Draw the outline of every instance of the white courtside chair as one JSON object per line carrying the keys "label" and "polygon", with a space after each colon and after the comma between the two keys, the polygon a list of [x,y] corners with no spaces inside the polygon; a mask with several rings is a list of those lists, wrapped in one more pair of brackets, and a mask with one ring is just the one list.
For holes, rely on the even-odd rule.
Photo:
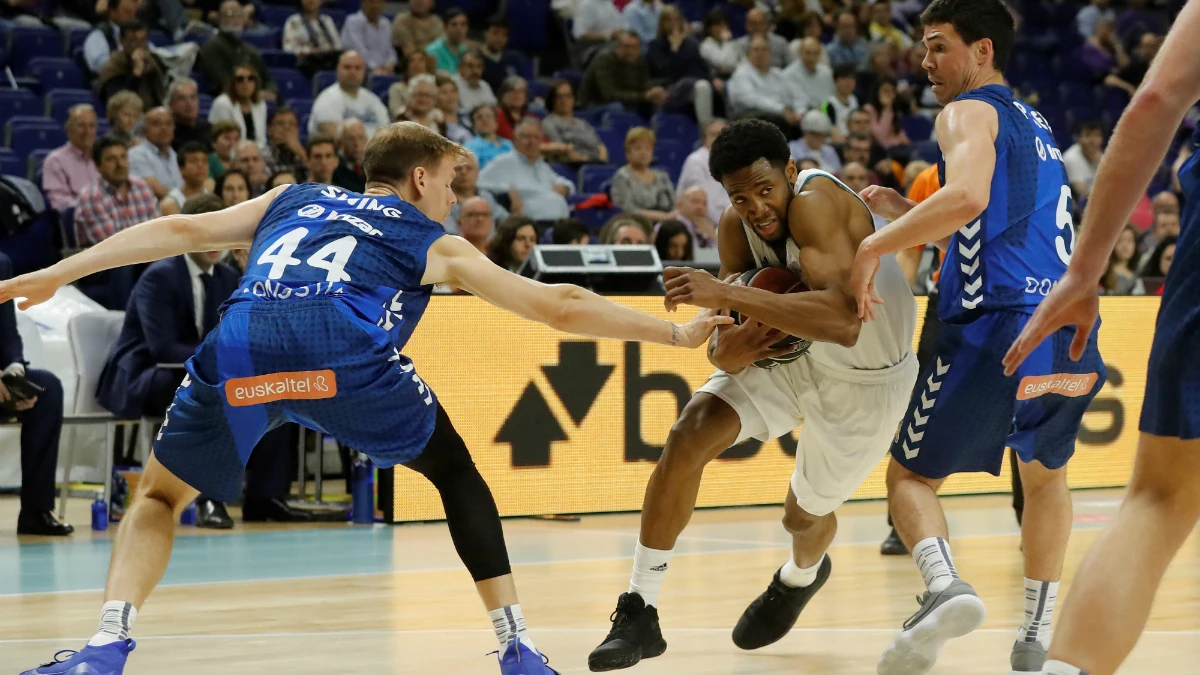
{"label": "white courtside chair", "polygon": [[[75,362],[78,379],[75,391],[74,414],[98,417],[105,420],[106,432],[106,443],[103,450],[104,492],[106,504],[111,501],[113,461],[113,448],[117,423],[128,423],[116,419],[98,403],[95,396],[99,379],[119,336],[124,318],[124,311],[100,311],[80,314],[70,318],[68,325],[68,339]],[[60,500],[60,519],[65,518],[66,505],[69,492],[70,474],[74,463],[73,443],[68,449],[65,465]]]}

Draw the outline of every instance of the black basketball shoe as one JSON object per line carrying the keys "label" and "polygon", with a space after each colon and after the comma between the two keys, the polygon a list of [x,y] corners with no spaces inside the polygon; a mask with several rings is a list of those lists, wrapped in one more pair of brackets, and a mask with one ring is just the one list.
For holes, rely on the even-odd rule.
{"label": "black basketball shoe", "polygon": [[809,587],[792,588],[782,582],[778,570],[767,589],[749,605],[733,630],[733,641],[739,647],[746,650],[757,649],[771,644],[781,639],[791,630],[805,606],[827,581],[831,571],[831,558],[827,554],[820,566],[816,579]]}
{"label": "black basketball shoe", "polygon": [[613,625],[605,640],[590,653],[588,660],[589,669],[595,673],[632,667],[644,658],[651,658],[664,654],[667,644],[661,633],[657,609],[646,605],[642,597],[635,593],[623,593],[618,600],[617,606],[610,618]]}

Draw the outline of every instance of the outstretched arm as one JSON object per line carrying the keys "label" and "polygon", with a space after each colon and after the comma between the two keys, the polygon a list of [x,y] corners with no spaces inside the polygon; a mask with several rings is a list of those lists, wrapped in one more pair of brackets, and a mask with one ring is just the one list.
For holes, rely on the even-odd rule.
{"label": "outstretched arm", "polygon": [[728,317],[719,317],[711,312],[703,312],[690,322],[681,326],[614,303],[578,286],[562,284],[548,285],[509,272],[495,265],[464,239],[454,236],[442,236],[430,247],[422,284],[448,283],[468,291],[493,305],[562,331],[592,337],[648,342],[691,348],[704,344],[716,325],[732,322]]}
{"label": "outstretched arm", "polygon": [[22,309],[47,301],[59,287],[96,272],[123,266],[154,261],[189,252],[248,247],[252,242],[259,223],[273,199],[287,187],[280,186],[257,198],[217,212],[194,215],[176,215],[157,218],[119,232],[87,250],[59,262],[49,268],[0,283],[0,303],[19,296],[27,299],[18,306]]}
{"label": "outstretched arm", "polygon": [[1200,32],[1200,0],[1191,0],[1180,13],[1143,83],[1119,121],[1099,167],[1080,235],[1066,273],[1038,308],[1004,358],[1006,374],[1012,374],[1028,355],[1050,335],[1064,326],[1073,325],[1078,328],[1069,353],[1075,361],[1081,357],[1098,318],[1099,306],[1097,286],[1122,228],[1161,162],[1186,112],[1200,97],[1200,41],[1195,39]]}

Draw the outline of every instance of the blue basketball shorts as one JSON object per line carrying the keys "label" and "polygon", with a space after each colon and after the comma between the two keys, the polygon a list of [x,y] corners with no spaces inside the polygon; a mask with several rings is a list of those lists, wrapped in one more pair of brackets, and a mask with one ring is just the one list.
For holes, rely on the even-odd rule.
{"label": "blue basketball shorts", "polygon": [[1153,435],[1191,440],[1200,438],[1200,273],[1197,266],[1200,261],[1177,254],[1168,274],[1158,318],[1148,367],[1146,388],[1139,428],[1143,432]]}
{"label": "blue basketball shorts", "polygon": [[1013,377],[1004,377],[1002,358],[1030,317],[1022,312],[989,312],[967,324],[946,324],[931,359],[924,367],[891,450],[894,460],[917,475],[936,480],[957,473],[985,471],[999,476],[1006,446],[1014,448],[1023,462],[1038,461],[1051,470],[1063,467],[1073,454],[1082,417],[1106,380],[1106,370],[1096,344],[1096,332],[1091,337],[1081,361],[1071,361],[1068,350],[1075,333],[1074,328],[1062,329],[1040,344]]}
{"label": "blue basketball shorts", "polygon": [[420,380],[410,359],[400,354],[382,330],[361,320],[335,298],[315,298],[299,300],[250,302],[233,304],[186,365],[187,375],[178,390],[153,447],[155,455],[165,467],[189,485],[214,499],[228,502],[240,496],[245,465],[262,434],[286,422],[294,422],[330,435],[372,458],[379,468],[409,462],[420,455],[434,430],[437,402],[431,390]]}

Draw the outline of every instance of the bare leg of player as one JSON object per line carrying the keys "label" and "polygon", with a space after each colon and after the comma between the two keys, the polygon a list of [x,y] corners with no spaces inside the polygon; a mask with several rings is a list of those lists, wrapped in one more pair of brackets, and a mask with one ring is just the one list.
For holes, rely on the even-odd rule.
{"label": "bare leg of player", "polygon": [[1022,523],[1022,546],[1025,562],[1024,584],[1025,614],[1010,657],[1011,673],[1015,675],[1039,673],[1044,664],[1050,637],[1050,627],[1072,523],[1072,502],[1066,480],[1066,469],[1049,470],[1038,461],[1019,464],[1020,483],[1023,487],[1027,516]]}
{"label": "bare leg of player", "polygon": [[921,601],[921,608],[905,622],[903,629],[884,653],[877,667],[878,675],[923,675],[933,667],[942,648],[948,640],[967,634],[981,625],[986,613],[985,607],[971,586],[959,579],[951,554],[948,540],[948,527],[937,494],[944,479],[930,479],[917,475],[893,460],[889,464],[887,478],[890,512],[899,535],[911,551],[928,589]]}
{"label": "bare leg of player", "polygon": [[1112,675],[1130,653],[1145,627],[1155,594],[1167,567],[1200,518],[1200,442],[1141,434],[1135,467],[1127,495],[1113,524],[1089,551],[1071,586],[1050,651],[1050,659],[1043,672],[1055,675]]}
{"label": "bare leg of player", "polygon": [[162,577],[167,567],[172,549],[178,515],[199,493],[170,472],[151,454],[142,476],[137,497],[123,518],[114,541],[104,598],[106,602],[121,601],[137,608],[141,606]]}
{"label": "bare leg of player", "polygon": [[486,608],[489,612],[520,603],[512,574],[505,575],[476,582],[476,588]]}
{"label": "bare leg of player", "polygon": [[667,648],[659,627],[657,607],[659,594],[676,540],[689,521],[695,507],[699,488],[705,466],[736,441],[741,425],[738,415],[725,401],[711,394],[699,392],[687,404],[669,434],[663,453],[650,478],[645,492],[638,545],[635,550],[634,567],[628,591],[620,596],[613,617],[613,627],[605,639],[588,657],[589,668],[593,671],[606,671],[631,667],[643,659],[661,655]]}
{"label": "bare leg of player", "polygon": [[639,540],[643,547],[669,552],[687,525],[694,510],[705,466],[734,443],[740,430],[740,421],[736,412],[720,398],[701,392],[694,396],[670,431],[663,453],[648,482],[644,497]]}
{"label": "bare leg of player", "polygon": [[785,528],[793,537],[793,559],[798,567],[807,568],[814,566],[821,562],[837,532],[837,520],[834,512],[821,516],[815,516],[805,511],[798,505],[794,492],[789,486],[783,522]]}

